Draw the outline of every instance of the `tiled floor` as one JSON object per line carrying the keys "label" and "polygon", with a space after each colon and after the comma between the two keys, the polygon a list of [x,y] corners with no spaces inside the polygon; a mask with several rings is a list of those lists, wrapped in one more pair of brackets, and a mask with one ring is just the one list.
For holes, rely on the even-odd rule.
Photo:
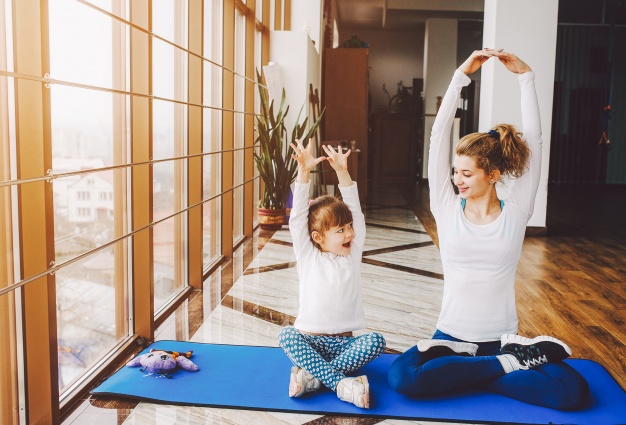
{"label": "tiled floor", "polygon": [[[233,260],[227,263],[206,282],[204,290],[188,301],[158,329],[157,339],[173,339],[212,343],[276,346],[278,333],[282,326],[293,323],[297,313],[298,289],[294,255],[288,230],[286,226],[268,239],[264,232],[256,232],[254,239],[239,249]],[[366,331],[377,331],[385,335],[389,352],[401,352],[414,345],[417,339],[432,336],[440,307],[443,280],[438,250],[399,192],[372,192],[364,208],[367,226],[367,235],[362,270],[362,280],[366,315],[369,325]],[[424,424],[428,422],[333,417],[314,415],[161,405],[114,400],[87,399],[64,421],[65,425],[127,424],[132,425],[185,424],[396,424],[404,423]],[[288,387],[288,371],[285,371],[285,395]]]}

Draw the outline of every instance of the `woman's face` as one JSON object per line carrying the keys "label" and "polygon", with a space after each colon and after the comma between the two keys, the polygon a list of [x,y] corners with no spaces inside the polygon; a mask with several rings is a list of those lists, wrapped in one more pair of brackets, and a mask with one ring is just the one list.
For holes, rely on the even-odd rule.
{"label": "woman's face", "polygon": [[489,183],[491,178],[483,169],[478,167],[474,157],[462,155],[455,155],[453,164],[454,168],[454,175],[453,179],[454,183],[459,189],[459,193],[462,198],[466,198],[480,197],[486,195],[492,189],[494,185]]}

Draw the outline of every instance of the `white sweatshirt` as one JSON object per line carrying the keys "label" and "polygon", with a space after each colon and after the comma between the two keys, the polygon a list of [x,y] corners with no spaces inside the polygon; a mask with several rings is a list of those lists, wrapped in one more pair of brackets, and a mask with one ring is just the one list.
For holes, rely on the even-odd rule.
{"label": "white sweatshirt", "polygon": [[532,215],[540,177],[542,149],[541,128],[537,98],[534,84],[535,74],[530,71],[518,76],[521,92],[523,135],[531,150],[527,172],[514,181],[501,213],[495,221],[484,225],[473,224],[465,217],[459,196],[455,195],[451,181],[450,150],[450,133],[461,89],[472,81],[458,69],[454,75],[440,107],[431,134],[428,175],[430,190],[430,206],[437,224],[444,275],[444,289],[441,312],[436,327],[443,332],[465,341],[478,342],[499,340],[504,333],[517,333],[518,327],[515,299],[515,274],[521,251],[527,223]]}
{"label": "white sweatshirt", "polygon": [[361,210],[356,181],[349,187],[339,187],[344,201],[352,212],[353,220],[354,238],[349,256],[341,256],[321,251],[313,245],[308,232],[308,199],[310,183],[303,184],[296,182],[294,187],[293,206],[291,212],[289,225],[296,257],[299,280],[299,310],[294,327],[305,332],[327,334],[336,334],[365,328],[366,324],[363,307],[360,274],[360,266],[365,238],[365,219]]}

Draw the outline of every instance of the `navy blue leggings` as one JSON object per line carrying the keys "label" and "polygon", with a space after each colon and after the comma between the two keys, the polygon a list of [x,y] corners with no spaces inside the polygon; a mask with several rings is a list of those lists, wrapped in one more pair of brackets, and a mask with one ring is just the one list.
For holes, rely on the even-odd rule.
{"label": "navy blue leggings", "polygon": [[[496,357],[500,352],[500,341],[476,343],[479,347],[475,357],[453,356],[434,357],[427,352],[422,354],[415,345],[396,359],[390,368],[388,377],[390,385],[398,392],[413,396],[423,396],[446,392],[469,386],[474,386],[534,405],[563,410],[571,410],[581,407],[589,392],[587,383],[577,371],[564,362],[547,363],[529,370],[521,370],[505,374],[500,362]],[[437,330],[431,339],[460,340]]]}

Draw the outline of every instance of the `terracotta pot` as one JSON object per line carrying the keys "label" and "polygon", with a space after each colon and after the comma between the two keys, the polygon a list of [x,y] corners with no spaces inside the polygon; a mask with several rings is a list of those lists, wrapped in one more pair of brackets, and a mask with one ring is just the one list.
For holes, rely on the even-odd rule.
{"label": "terracotta pot", "polygon": [[258,208],[258,215],[259,225],[262,230],[280,230],[285,223],[286,225],[286,209],[272,209]]}

